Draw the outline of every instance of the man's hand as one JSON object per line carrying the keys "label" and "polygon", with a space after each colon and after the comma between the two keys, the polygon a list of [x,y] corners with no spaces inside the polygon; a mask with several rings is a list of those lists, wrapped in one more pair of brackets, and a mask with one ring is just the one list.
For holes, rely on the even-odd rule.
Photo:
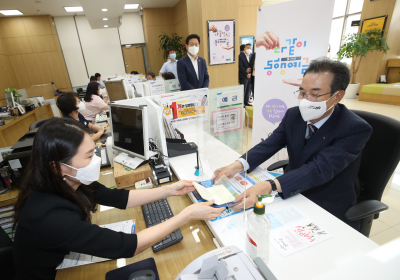
{"label": "man's hand", "polygon": [[[258,201],[257,195],[268,194],[270,194],[272,190],[271,184],[268,182],[261,182],[255,185],[254,185],[248,189],[247,188],[246,195],[247,195],[246,200],[246,209],[249,208],[253,207],[256,202]],[[242,201],[241,202],[241,203],[233,207],[233,210],[242,209],[243,209],[244,203],[244,197],[245,193],[243,192],[235,199],[234,203]]]}
{"label": "man's hand", "polygon": [[280,48],[280,46],[279,37],[271,30],[269,31],[267,31],[257,36],[256,41],[256,46],[257,48],[263,46],[267,49],[265,50],[271,50],[275,48]]}
{"label": "man's hand", "polygon": [[215,171],[212,177],[212,179],[217,181],[224,175],[230,179],[231,178],[236,174],[244,170],[244,168],[240,161],[236,161],[230,165],[226,166],[227,167],[220,168],[216,170]]}
{"label": "man's hand", "polygon": [[214,32],[214,33],[218,31],[216,26],[214,25],[212,25],[209,30],[210,31]]}
{"label": "man's hand", "polygon": [[195,189],[193,185],[193,181],[187,180],[181,180],[177,182],[168,186],[170,188],[172,197],[173,196],[177,196],[184,195],[195,190]]}
{"label": "man's hand", "polygon": [[233,45],[229,45],[221,48],[224,48],[222,49],[228,50],[232,49],[234,46]]}
{"label": "man's hand", "polygon": [[247,73],[250,73],[251,69],[252,68],[248,68],[246,69]]}

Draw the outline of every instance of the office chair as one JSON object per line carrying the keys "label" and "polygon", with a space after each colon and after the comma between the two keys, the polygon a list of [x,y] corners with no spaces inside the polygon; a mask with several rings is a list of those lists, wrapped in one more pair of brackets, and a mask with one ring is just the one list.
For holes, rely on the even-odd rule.
{"label": "office chair", "polygon": [[43,120],[39,120],[35,122],[30,125],[29,130],[31,130],[35,128],[37,128],[44,124],[45,122],[49,120],[50,119],[41,119]]}
{"label": "office chair", "polygon": [[[356,110],[350,110],[370,124],[373,130],[371,137],[366,144],[362,153],[359,172],[357,178],[355,187],[357,196],[357,203],[348,210],[345,214],[345,219],[352,221],[361,220],[361,227],[360,232],[369,238],[373,220],[378,218],[380,212],[388,209],[388,206],[381,202],[381,198],[384,190],[399,162],[400,158],[400,121],[394,119],[386,116],[369,112]],[[285,169],[289,162],[288,159],[274,163],[268,167],[268,171],[272,171],[281,168]]]}
{"label": "office chair", "polygon": [[13,242],[10,238],[0,226],[0,269],[1,279],[7,280],[11,280],[15,276],[16,272],[14,267],[12,251],[13,247]]}

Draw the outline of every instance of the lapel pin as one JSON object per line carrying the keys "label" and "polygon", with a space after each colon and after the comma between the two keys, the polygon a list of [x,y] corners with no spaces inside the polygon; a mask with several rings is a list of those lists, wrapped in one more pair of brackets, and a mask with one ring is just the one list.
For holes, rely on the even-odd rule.
{"label": "lapel pin", "polygon": [[326,137],[323,137],[323,141],[325,138]]}

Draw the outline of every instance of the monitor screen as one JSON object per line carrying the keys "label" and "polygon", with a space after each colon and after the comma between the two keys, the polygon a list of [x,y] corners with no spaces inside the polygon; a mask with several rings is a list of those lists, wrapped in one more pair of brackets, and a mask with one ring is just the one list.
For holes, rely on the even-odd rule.
{"label": "monitor screen", "polygon": [[106,81],[105,84],[109,98],[110,102],[115,101],[127,99],[122,79],[117,81]]}
{"label": "monitor screen", "polygon": [[7,106],[10,108],[12,108],[16,107],[14,99],[13,93],[7,92],[6,91],[5,98],[7,102]]}
{"label": "monitor screen", "polygon": [[143,109],[135,107],[126,108],[114,105],[110,105],[112,126],[113,133],[114,147],[118,149],[122,149],[128,152],[145,157],[144,142],[144,138]]}

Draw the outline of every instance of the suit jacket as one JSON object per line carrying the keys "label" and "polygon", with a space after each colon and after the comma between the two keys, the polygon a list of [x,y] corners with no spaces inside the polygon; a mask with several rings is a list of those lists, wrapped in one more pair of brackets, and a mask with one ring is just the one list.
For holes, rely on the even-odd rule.
{"label": "suit jacket", "polygon": [[256,53],[255,53],[253,54],[252,54],[250,58],[250,62],[251,72],[250,71],[252,77],[253,75],[253,69],[255,65],[255,63]]}
{"label": "suit jacket", "polygon": [[[239,79],[245,79],[247,78],[247,74],[250,74],[248,73],[247,72],[247,68],[251,68],[250,64],[247,60],[246,54],[243,52],[242,51],[239,55]],[[251,55],[250,58],[251,60]]]}
{"label": "suit jacket", "polygon": [[307,123],[303,121],[298,107],[290,108],[286,113],[278,128],[264,141],[255,146],[248,152],[247,161],[250,166],[250,172],[281,149],[287,145],[289,157],[289,163],[283,175],[277,178],[282,188],[280,195],[284,199],[300,193],[329,212],[357,229],[359,222],[352,223],[344,221],[344,215],[347,210],[356,203],[355,184],[360,165],[362,151],[372,132],[372,127],[342,104],[338,104],[330,117],[322,126],[308,141],[307,146],[304,146]]}
{"label": "suit jacket", "polygon": [[181,87],[181,91],[190,90],[200,88],[208,88],[209,84],[209,77],[207,69],[206,60],[200,57],[197,57],[198,63],[198,68],[199,78],[198,80],[193,64],[187,54],[177,62],[177,67],[178,77]]}

